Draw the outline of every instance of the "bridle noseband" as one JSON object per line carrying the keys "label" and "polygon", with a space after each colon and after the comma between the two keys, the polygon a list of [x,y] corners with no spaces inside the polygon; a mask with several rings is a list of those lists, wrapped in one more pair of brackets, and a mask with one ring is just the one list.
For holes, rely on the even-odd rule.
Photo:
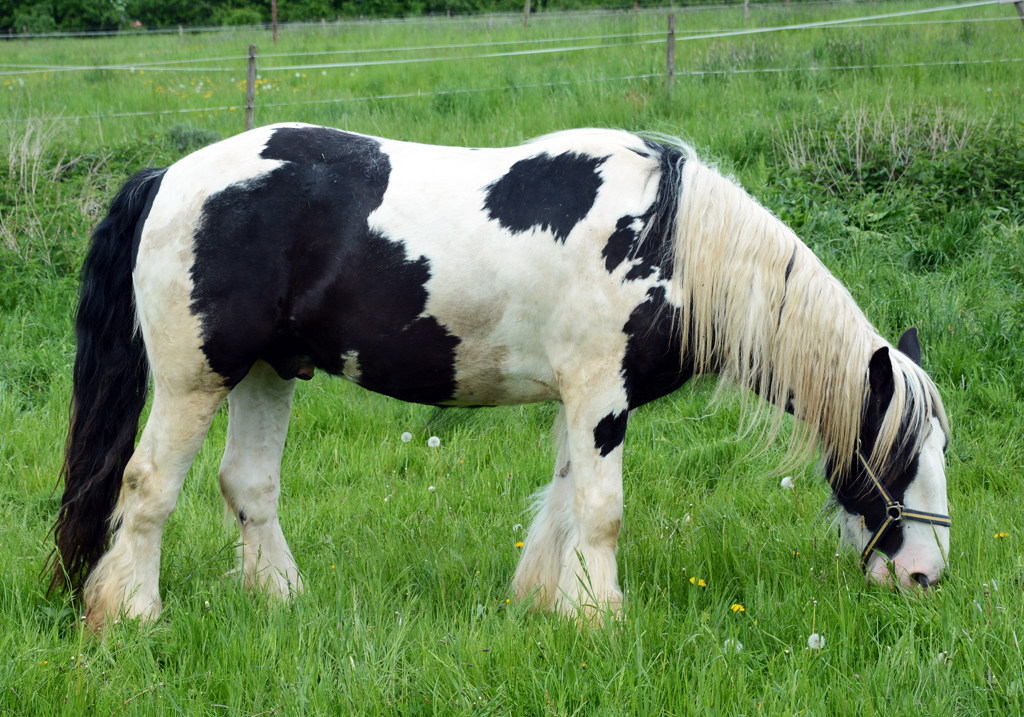
{"label": "bridle noseband", "polygon": [[876,546],[882,539],[891,527],[902,520],[909,520],[947,527],[951,527],[951,517],[944,515],[907,509],[893,498],[872,470],[863,454],[858,447],[856,455],[875,488],[885,503],[886,516],[884,520],[869,540],[863,551],[860,559],[862,571],[866,572],[868,562]]}

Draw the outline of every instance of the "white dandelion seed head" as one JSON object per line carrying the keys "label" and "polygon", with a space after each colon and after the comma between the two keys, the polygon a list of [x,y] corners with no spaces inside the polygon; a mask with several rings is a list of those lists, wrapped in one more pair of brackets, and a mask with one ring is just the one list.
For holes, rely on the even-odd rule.
{"label": "white dandelion seed head", "polygon": [[684,517],[683,521],[687,524],[691,522],[692,522],[692,517],[688,512]]}
{"label": "white dandelion seed head", "polygon": [[327,74],[326,70],[323,70],[322,73],[323,76],[326,76]]}
{"label": "white dandelion seed head", "polygon": [[947,651],[940,651],[936,657],[936,664],[942,665],[949,661],[949,656]]}
{"label": "white dandelion seed head", "polygon": [[431,436],[427,442],[429,447],[435,448],[439,447],[441,442],[438,436]]}
{"label": "white dandelion seed head", "polygon": [[207,601],[204,601],[204,605],[205,609],[209,610],[210,608],[210,603],[207,599]]}
{"label": "white dandelion seed head", "polygon": [[808,641],[808,645],[809,649],[815,650],[819,650],[823,649],[825,645],[825,638],[817,633],[814,633],[809,636]]}
{"label": "white dandelion seed head", "polygon": [[402,442],[407,443],[411,441],[412,439],[412,434],[409,432],[404,432],[401,434],[401,438]]}
{"label": "white dandelion seed head", "polygon": [[432,485],[428,487],[428,492],[433,493],[437,492],[436,491],[436,487]]}
{"label": "white dandelion seed head", "polygon": [[725,640],[723,647],[724,651],[727,653],[733,652],[737,654],[741,652],[743,648],[743,644],[737,639],[730,638]]}
{"label": "white dandelion seed head", "polygon": [[782,479],[780,484],[783,489],[792,490],[796,487],[792,476],[787,476]]}

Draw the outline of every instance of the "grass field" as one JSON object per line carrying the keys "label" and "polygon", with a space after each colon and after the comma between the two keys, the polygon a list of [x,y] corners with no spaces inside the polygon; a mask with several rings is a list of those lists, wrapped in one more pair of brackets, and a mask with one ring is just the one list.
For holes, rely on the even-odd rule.
{"label": "grass field", "polygon": [[[583,82],[662,71],[665,46],[637,44],[665,27],[664,13],[535,17],[528,31],[509,19],[334,26],[285,33],[272,51],[268,35],[233,32],[209,35],[0,43],[0,65],[140,64],[140,68],[0,75],[0,432],[0,713],[29,715],[509,714],[522,715],[1024,715],[1024,558],[1022,554],[1024,440],[1024,63],[884,66],[1024,57],[1020,22],[963,20],[1013,17],[1012,7],[996,5],[900,19],[949,23],[800,31],[679,42],[677,68],[687,70],[789,69],[785,72],[679,76],[671,98],[661,78]],[[163,616],[155,625],[118,625],[101,644],[82,631],[77,606],[65,595],[46,596],[40,573],[50,545],[70,386],[77,273],[92,229],[123,179],[144,166],[167,166],[212,131],[226,137],[241,130],[245,49],[250,41],[261,45],[257,124],[296,119],[415,141],[478,145],[508,145],[555,129],[591,125],[666,132],[691,141],[793,227],[847,286],[876,327],[893,341],[910,324],[920,327],[925,365],[942,390],[954,433],[946,461],[954,522],[949,570],[928,594],[897,593],[864,584],[854,554],[839,548],[823,506],[828,494],[813,464],[793,473],[796,490],[782,490],[775,472],[783,446],[758,456],[737,432],[739,412],[735,396],[709,408],[712,382],[705,378],[638,412],[630,424],[625,461],[626,513],[618,560],[627,602],[622,622],[586,630],[511,605],[509,587],[532,493],[549,481],[555,456],[547,434],[555,405],[479,410],[445,426],[429,426],[432,410],[386,399],[320,375],[297,390],[282,483],[282,523],[306,580],[307,592],[284,607],[249,593],[223,573],[234,567],[234,535],[224,530],[216,473],[225,438],[226,410],[216,420],[165,533],[162,572]],[[466,59],[470,56],[545,44],[370,53],[384,48],[609,35],[617,47],[546,55]],[[925,8],[922,2],[754,9],[748,28]],[[680,11],[679,30],[743,27],[742,9]],[[384,58],[463,56],[420,64],[271,71],[276,67]],[[141,63],[224,57],[237,71],[142,71]],[[421,97],[288,105],[284,103],[417,92]],[[229,107],[192,113],[114,117],[115,113]],[[871,64],[873,69],[838,71],[813,68]],[[821,651],[808,650],[809,634],[825,638]],[[323,56],[269,57],[319,51]]]}

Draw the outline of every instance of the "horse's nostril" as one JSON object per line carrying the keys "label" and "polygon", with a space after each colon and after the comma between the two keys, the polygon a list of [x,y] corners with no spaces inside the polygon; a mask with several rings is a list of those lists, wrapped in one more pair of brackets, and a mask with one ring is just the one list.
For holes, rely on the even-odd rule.
{"label": "horse's nostril", "polygon": [[915,573],[910,577],[923,588],[928,588],[930,584],[930,580],[925,574],[919,573]]}

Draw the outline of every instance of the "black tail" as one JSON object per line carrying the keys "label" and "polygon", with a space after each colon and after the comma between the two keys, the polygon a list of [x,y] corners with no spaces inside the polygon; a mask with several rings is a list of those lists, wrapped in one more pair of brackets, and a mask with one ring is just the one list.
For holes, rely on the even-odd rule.
{"label": "black tail", "polygon": [[134,450],[139,417],[147,398],[149,369],[142,337],[137,330],[132,275],[139,231],[166,170],[146,169],[129,179],[113,200],[107,216],[96,229],[80,275],[80,297],[76,323],[77,353],[74,365],[69,429],[62,472],[65,488],[55,528],[56,556],[50,590],[65,584],[78,591],[106,548],[110,531],[109,521],[116,504],[124,470]]}

